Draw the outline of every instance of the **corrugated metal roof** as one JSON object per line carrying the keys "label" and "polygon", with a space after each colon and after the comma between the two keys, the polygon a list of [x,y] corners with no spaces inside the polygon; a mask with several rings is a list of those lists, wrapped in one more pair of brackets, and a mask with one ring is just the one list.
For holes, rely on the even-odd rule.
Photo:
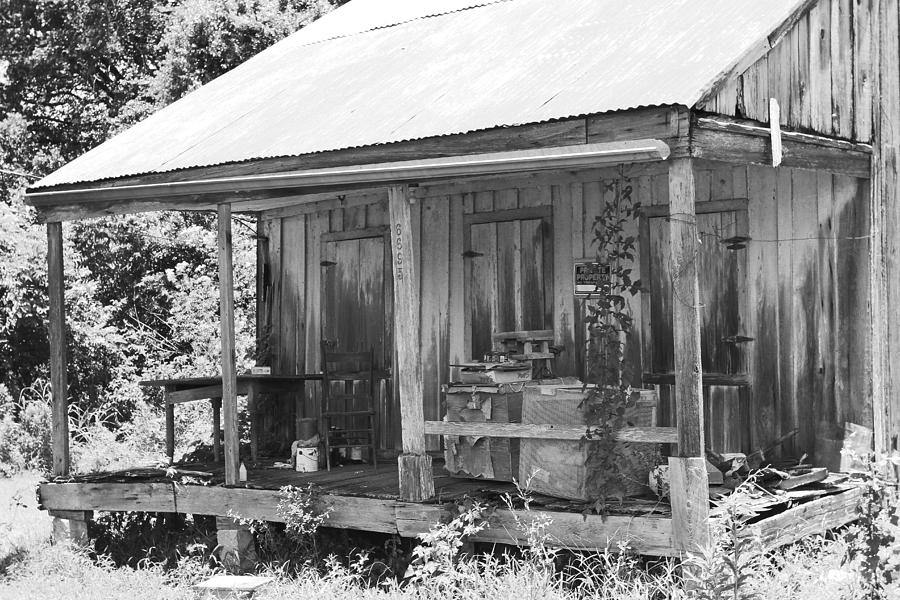
{"label": "corrugated metal roof", "polygon": [[709,82],[787,18],[799,2],[779,0],[660,0],[633,2],[614,0],[503,0],[491,3],[458,0],[354,0],[70,163],[37,183],[41,187],[272,157],[296,155],[430,137],[651,105],[693,105]]}

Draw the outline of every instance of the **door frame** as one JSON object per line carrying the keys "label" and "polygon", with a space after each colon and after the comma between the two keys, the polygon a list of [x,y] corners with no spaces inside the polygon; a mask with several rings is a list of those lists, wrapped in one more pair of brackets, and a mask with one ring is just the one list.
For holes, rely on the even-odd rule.
{"label": "door frame", "polygon": [[497,210],[475,213],[467,213],[463,215],[463,243],[464,323],[464,347],[466,353],[472,354],[472,334],[471,303],[470,299],[472,263],[467,253],[471,250],[471,226],[475,225],[528,220],[540,220],[549,237],[549,244],[545,244],[542,260],[542,270],[544,278],[544,300],[545,320],[549,316],[551,327],[554,321],[553,304],[554,241],[553,236],[553,204],[545,204],[537,206]]}
{"label": "door frame", "polygon": [[[668,424],[672,423],[675,398],[672,388],[675,383],[674,373],[658,372],[653,370],[653,345],[655,341],[652,335],[653,317],[651,303],[651,244],[650,218],[669,218],[669,204],[644,207],[639,219],[640,269],[642,282],[641,295],[642,328],[641,337],[641,349],[644,371],[641,375],[641,383],[670,388],[667,395],[660,389],[659,420]],[[737,373],[707,372],[704,367],[702,375],[703,403],[718,413],[727,409],[729,401],[722,395],[728,390],[735,390],[737,406],[732,408],[738,416],[738,422],[751,423],[751,374],[749,368],[745,372]],[[738,215],[735,225],[735,234],[749,239],[749,200],[745,198],[733,198],[695,203],[696,215],[733,212]],[[756,442],[752,437],[751,429],[742,426],[734,439],[728,440],[742,451],[748,451]],[[704,418],[708,444],[712,445],[714,437],[711,427],[719,419]],[[747,305],[747,293],[739,297],[739,314],[744,318],[752,308]],[[746,269],[742,272],[745,278],[744,285],[749,286],[749,274]],[[666,407],[663,400],[667,396],[669,403]]]}
{"label": "door frame", "polygon": [[[319,237],[320,251],[320,268],[322,272],[320,279],[319,340],[325,339],[327,301],[324,269],[328,268],[325,248],[327,243],[378,238],[382,239],[384,247],[382,292],[384,296],[384,321],[385,351],[390,353],[390,356],[377,356],[381,372],[385,375],[384,380],[386,388],[382,402],[392,402],[390,417],[395,407],[399,412],[399,399],[396,388],[393,384],[393,375],[396,371],[396,362],[397,356],[394,335],[393,279],[390,228],[387,224],[343,231],[322,233]],[[378,451],[380,459],[389,456],[395,441],[382,434]],[[394,433],[389,424],[383,423],[380,414],[376,420],[376,426],[383,432]]]}
{"label": "door frame", "polygon": [[[660,373],[653,370],[652,358],[653,354],[651,295],[650,234],[650,218],[667,218],[669,214],[669,204],[644,207],[639,220],[640,268],[642,284],[641,293],[642,328],[641,337],[643,373],[642,377],[643,383],[664,384],[674,380],[674,375],[667,373]],[[695,203],[695,214],[706,214],[728,212],[743,213],[744,217],[736,222],[737,235],[749,236],[748,215],[749,200],[745,198],[727,199]],[[749,373],[735,374],[703,372],[704,385],[724,385],[745,386],[749,384]]]}
{"label": "door frame", "polygon": [[[326,244],[334,242],[348,241],[377,238],[382,238],[384,245],[384,261],[383,292],[385,300],[385,309],[384,322],[386,339],[392,340],[387,346],[391,346],[391,355],[395,355],[393,348],[393,283],[390,238],[390,226],[384,225],[337,232],[324,233],[320,235],[320,263],[319,267],[323,270],[331,266],[327,264]],[[320,280],[320,311],[319,340],[324,339],[326,324],[325,312],[327,303],[324,273]],[[386,369],[387,365],[383,364],[381,369]],[[393,372],[393,364],[390,371]]]}

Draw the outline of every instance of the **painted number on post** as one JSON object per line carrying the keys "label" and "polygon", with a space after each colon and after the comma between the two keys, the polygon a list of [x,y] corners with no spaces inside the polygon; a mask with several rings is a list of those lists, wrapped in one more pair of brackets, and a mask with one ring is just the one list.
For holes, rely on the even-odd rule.
{"label": "painted number on post", "polygon": [[396,271],[397,280],[402,280],[404,275],[403,266],[403,251],[402,228],[400,224],[397,224],[395,228],[395,234],[396,238],[395,243],[396,251],[395,255]]}

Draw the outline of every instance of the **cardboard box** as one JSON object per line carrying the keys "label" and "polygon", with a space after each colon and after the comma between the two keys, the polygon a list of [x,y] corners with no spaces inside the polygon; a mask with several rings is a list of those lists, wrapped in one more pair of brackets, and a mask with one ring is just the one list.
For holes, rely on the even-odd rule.
{"label": "cardboard box", "polygon": [[[509,481],[518,477],[520,440],[516,439],[492,437],[454,436],[445,435],[445,467],[453,476]],[[458,422],[521,423],[523,390],[524,384],[501,384],[497,385],[453,385],[445,389],[446,421]]]}
{"label": "cardboard box", "polygon": [[[595,500],[599,491],[590,489],[590,474],[587,462],[591,447],[589,441],[522,439],[520,449],[519,479],[523,484],[530,479],[529,490],[546,495],[575,500]],[[554,424],[586,427],[585,408],[581,406],[586,394],[581,385],[543,385],[529,384],[524,391],[522,410],[522,424]],[[621,460],[619,490],[609,490],[610,497],[622,494],[626,496],[640,495],[649,491],[648,481],[650,465],[646,458],[658,450],[658,445],[620,443],[616,448]],[[654,391],[642,391],[634,399],[633,405],[626,409],[625,420],[634,426],[654,426],[657,401]]]}

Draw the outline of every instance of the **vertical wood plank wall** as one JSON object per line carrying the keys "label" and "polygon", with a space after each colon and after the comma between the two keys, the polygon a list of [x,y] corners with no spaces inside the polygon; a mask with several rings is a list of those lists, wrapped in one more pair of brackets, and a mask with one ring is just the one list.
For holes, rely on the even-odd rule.
{"label": "vertical wood plank wall", "polygon": [[807,129],[831,136],[863,142],[871,142],[873,130],[873,89],[876,65],[873,59],[873,32],[876,25],[877,0],[819,0],[766,55],[736,77],[728,81],[718,95],[699,108],[718,113],[769,122],[769,97],[779,101],[782,125],[799,129]]}
{"label": "vertical wood plank wall", "polygon": [[[819,454],[818,460],[835,462],[844,420],[872,426],[866,330],[868,315],[868,180],[797,170],[700,162],[697,169],[697,202],[746,198],[746,212],[702,216],[724,233],[742,229],[749,234],[745,260],[727,260],[725,268],[705,274],[712,289],[718,276],[746,278],[738,298],[719,293],[718,297],[738,306],[701,306],[701,321],[711,327],[724,311],[739,313],[741,334],[755,340],[746,344],[739,366],[753,383],[744,394],[720,385],[704,387],[708,443],[717,450],[752,450],[797,427],[801,430],[790,450]],[[552,312],[556,341],[567,349],[556,362],[557,375],[584,375],[585,307],[572,296],[572,260],[595,256],[593,220],[623,174],[614,169],[574,174],[421,188],[422,197],[412,208],[421,287],[421,352],[425,384],[424,405],[426,419],[441,419],[440,386],[449,381],[448,363],[469,359],[472,340],[466,296],[464,230],[467,214],[541,206],[552,207],[552,259],[548,305]],[[266,296],[260,309],[272,328],[273,368],[278,372],[313,372],[319,369],[318,347],[321,328],[321,234],[382,226],[386,223],[386,195],[374,195],[358,200],[356,206],[265,220]],[[640,372],[671,359],[671,337],[664,322],[650,328],[651,317],[671,321],[671,296],[661,292],[646,300],[639,295],[628,299],[635,318],[635,333],[627,347]],[[666,171],[658,164],[626,169],[635,197],[645,206],[664,205],[668,201]],[[263,407],[264,435],[289,442],[292,434],[293,402],[277,402]],[[397,407],[390,401],[381,411],[385,449],[400,449]],[[498,316],[520,314],[514,305],[520,297],[496,297]],[[313,384],[300,404],[306,415],[318,413],[318,392]],[[633,275],[640,278],[650,261],[637,258]],[[496,235],[509,235],[517,229],[512,224],[490,229]],[[671,407],[662,406],[661,425],[671,421]],[[652,330],[664,332],[659,340],[640,339]],[[432,436],[428,449],[438,449],[438,440]],[[666,226],[664,217],[650,220]],[[638,236],[638,222],[629,225]],[[502,275],[516,282],[516,273]],[[485,268],[498,269],[494,260]],[[733,219],[747,219],[735,227]],[[668,397],[665,384],[660,396]]]}

